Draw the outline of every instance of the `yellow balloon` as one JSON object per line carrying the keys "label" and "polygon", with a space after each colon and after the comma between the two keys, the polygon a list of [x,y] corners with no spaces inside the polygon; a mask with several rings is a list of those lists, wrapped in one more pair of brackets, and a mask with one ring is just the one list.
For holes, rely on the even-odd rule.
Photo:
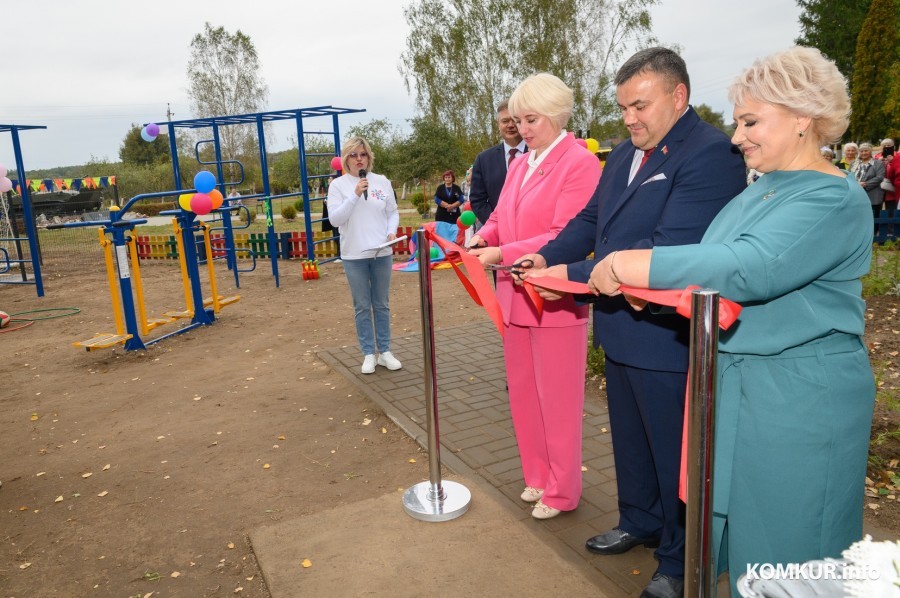
{"label": "yellow balloon", "polygon": [[600,149],[599,142],[595,139],[591,138],[587,138],[586,141],[587,145],[587,149],[592,153],[596,153]]}
{"label": "yellow balloon", "polygon": [[178,203],[181,208],[186,211],[191,211],[191,199],[193,196],[193,194],[181,194],[178,199]]}

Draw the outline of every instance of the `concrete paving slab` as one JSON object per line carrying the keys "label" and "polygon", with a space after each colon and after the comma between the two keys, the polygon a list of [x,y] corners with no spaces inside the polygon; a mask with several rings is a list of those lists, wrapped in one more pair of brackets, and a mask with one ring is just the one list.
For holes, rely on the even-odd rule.
{"label": "concrete paving slab", "polygon": [[[445,522],[424,522],[412,518],[403,511],[402,493],[396,492],[255,530],[250,535],[251,543],[272,598],[362,596],[414,597],[421,596],[604,596],[589,570],[566,560],[547,543],[537,522],[520,520],[475,484],[457,477],[474,495],[469,510],[459,518]],[[312,565],[306,569],[301,565],[308,558]]]}

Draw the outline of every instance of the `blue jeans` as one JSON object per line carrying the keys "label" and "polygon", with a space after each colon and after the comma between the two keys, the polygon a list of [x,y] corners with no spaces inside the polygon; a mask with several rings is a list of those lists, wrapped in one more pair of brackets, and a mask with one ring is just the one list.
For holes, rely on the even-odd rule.
{"label": "blue jeans", "polygon": [[363,355],[375,354],[377,345],[378,353],[390,352],[390,324],[389,291],[392,268],[392,255],[387,255],[382,257],[366,259],[343,260],[344,269],[349,284],[354,306],[355,322],[358,339]]}

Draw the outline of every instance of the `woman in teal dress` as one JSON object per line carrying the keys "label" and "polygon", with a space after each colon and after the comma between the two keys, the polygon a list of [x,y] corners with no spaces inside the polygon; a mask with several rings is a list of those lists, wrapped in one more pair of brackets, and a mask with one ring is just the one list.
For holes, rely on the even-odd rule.
{"label": "woman in teal dress", "polygon": [[819,147],[838,140],[847,127],[850,106],[844,77],[815,49],[797,47],[757,61],[728,88],[737,128],[732,140],[743,151],[748,167],[766,173],[719,212],[700,244],[614,252],[597,265],[588,284],[596,294],[618,295],[620,285],[659,289],[682,288],[692,284],[713,289],[744,306],[736,325],[720,334],[716,415],[714,512],[719,570],[729,569],[733,596],[737,579],[755,564],[796,563],[837,556],[862,535],[864,481],[875,385],[863,340],[865,307],[860,280],[870,266],[872,218],[867,197],[856,181],[821,157]]}

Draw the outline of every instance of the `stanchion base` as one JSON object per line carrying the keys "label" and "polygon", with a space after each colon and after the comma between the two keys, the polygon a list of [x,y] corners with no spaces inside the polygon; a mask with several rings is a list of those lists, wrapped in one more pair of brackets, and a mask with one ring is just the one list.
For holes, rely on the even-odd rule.
{"label": "stanchion base", "polygon": [[433,485],[429,482],[421,482],[409,488],[403,495],[403,507],[407,514],[416,519],[424,521],[436,522],[452,520],[461,516],[468,510],[471,500],[471,493],[464,485],[451,481],[443,481],[441,485],[443,490],[444,500],[432,500],[429,495]]}

